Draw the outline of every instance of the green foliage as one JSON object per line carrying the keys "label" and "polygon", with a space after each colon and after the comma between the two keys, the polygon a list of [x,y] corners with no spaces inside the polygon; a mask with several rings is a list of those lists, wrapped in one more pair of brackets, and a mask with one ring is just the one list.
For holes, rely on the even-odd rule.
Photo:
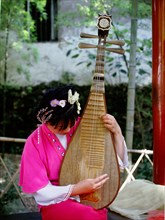
{"label": "green foliage", "polygon": [[73,83],[74,79],[74,77],[72,73],[70,72],[64,72],[61,77],[61,82],[65,84],[68,83]]}
{"label": "green foliage", "polygon": [[78,15],[77,12],[73,13],[74,12],[66,11],[68,12],[58,13],[57,16],[56,26],[61,26],[70,27],[74,27],[72,26],[78,27],[82,26],[82,24],[79,20],[79,19],[76,19],[79,17],[80,18],[81,15],[78,16]]}
{"label": "green foliage", "polygon": [[5,32],[6,28],[11,31],[12,31],[16,32],[21,39],[27,40],[29,39],[27,31],[28,31],[29,27],[32,32],[33,30],[33,25],[30,21],[30,18],[28,14],[25,10],[25,0],[12,0],[14,1],[7,0],[3,0],[2,3],[2,13],[1,30]]}
{"label": "green foliage", "polygon": [[[145,148],[143,149],[152,149],[152,144],[151,146],[152,140],[152,131],[153,127],[152,122],[152,101],[151,103],[152,97],[151,86],[147,86],[149,87],[138,88],[136,91],[135,113],[135,126],[134,131],[135,129],[136,133],[134,136],[134,147],[135,145],[137,149]],[[140,142],[138,141],[141,140]]]}
{"label": "green foliage", "polygon": [[[1,63],[0,68],[0,83],[5,85],[7,83],[6,78],[7,80],[7,73],[8,61],[11,55],[15,50],[15,55],[21,54],[22,58],[27,65],[23,67],[19,62],[16,64],[17,70],[19,74],[24,73],[27,79],[29,78],[29,72],[28,67],[30,64],[32,59],[37,61],[38,57],[38,53],[36,49],[31,46],[27,46],[26,54],[22,45],[23,42],[31,42],[35,40],[35,26],[34,22],[31,17],[30,13],[26,9],[27,0],[2,0],[1,18],[0,47],[0,59]],[[36,5],[37,8],[40,12],[44,18],[44,8],[47,0],[37,0],[35,1],[31,1],[31,3]]]}
{"label": "green foliage", "polygon": [[46,19],[47,17],[47,15],[45,11],[45,8],[47,0],[30,0],[30,3],[36,6],[36,7],[40,13],[41,14],[41,18],[39,19]]}
{"label": "green foliage", "polygon": [[153,177],[153,168],[149,161],[145,158],[143,160],[139,165],[135,173],[136,179],[146,179],[152,181]]}
{"label": "green foliage", "polygon": [[33,62],[36,62],[37,63],[39,59],[39,53],[37,49],[38,48],[36,48],[32,45],[29,44],[25,45],[24,43],[24,49],[26,49],[26,51],[24,50],[21,51],[21,56],[19,57],[21,57],[23,61],[23,65],[22,62],[16,64],[17,66],[17,73],[20,74],[24,74],[27,80],[31,79],[30,78],[30,76],[29,67],[33,65]]}
{"label": "green foliage", "polygon": [[92,21],[93,19],[94,18],[98,16],[98,14],[107,14],[111,9],[111,3],[109,1],[105,0],[96,1],[94,0],[84,0],[83,3],[79,4],[77,4],[79,10],[81,15],[86,17],[87,19]]}
{"label": "green foliage", "polygon": [[[27,10],[25,9],[27,2],[26,0],[2,0],[1,19],[1,31],[5,31],[7,27],[10,31],[14,31],[19,37],[19,40],[28,42],[35,38],[35,26],[34,21],[33,21],[31,16]],[[40,13],[41,14],[41,18],[45,18],[46,16],[44,11],[45,9],[44,8],[46,4],[46,0],[34,0],[30,2],[36,5],[36,7]]]}
{"label": "green foliage", "polygon": [[13,186],[9,189],[8,193],[7,193],[2,197],[4,198],[0,200],[0,214],[3,215],[7,215],[9,214],[11,210],[10,211],[10,207],[8,207],[9,202],[11,204],[14,200],[19,199],[18,195],[14,187]]}
{"label": "green foliage", "polygon": [[[101,0],[97,1],[93,0],[82,0],[81,3],[77,3],[76,6],[76,10],[73,12],[64,12],[59,14],[58,17],[58,24],[66,26],[76,27],[85,26],[95,26],[96,21],[95,20],[98,16],[98,14],[112,14],[112,16],[116,14],[118,15],[127,17],[131,15],[131,1],[129,0],[125,0],[124,3],[120,0]],[[138,1],[138,19],[151,17],[151,2],[142,1]]]}
{"label": "green foliage", "polygon": [[[13,201],[17,199],[18,201],[19,197],[18,194],[14,186],[12,184],[9,189],[3,196],[0,200],[0,215],[5,214],[9,214],[11,210],[10,206]],[[10,173],[12,177],[16,171],[19,167],[20,156],[18,155],[5,154],[5,155],[3,158],[3,160],[7,167]],[[0,191],[2,192],[5,188],[9,182],[10,179],[8,174],[4,168],[4,167],[1,162],[0,164],[1,178]],[[18,180],[18,178],[17,177],[14,181],[17,186]]]}
{"label": "green foliage", "polygon": [[152,9],[151,4],[152,4],[150,1],[150,4],[143,1],[138,3],[140,4],[139,5],[138,8],[139,6],[138,11],[138,18],[141,19],[139,18],[144,18],[151,17],[152,10],[151,12]]}
{"label": "green foliage", "polygon": [[125,0],[123,4],[123,1],[117,0],[113,0],[111,1],[112,3],[112,13],[115,8],[119,11],[119,12],[121,15],[126,16],[130,15],[131,11],[131,1],[129,0]]}

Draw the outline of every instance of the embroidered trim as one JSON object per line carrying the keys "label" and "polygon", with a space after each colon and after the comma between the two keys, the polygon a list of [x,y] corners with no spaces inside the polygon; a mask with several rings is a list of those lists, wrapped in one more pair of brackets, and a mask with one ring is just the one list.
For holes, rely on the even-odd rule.
{"label": "embroidered trim", "polygon": [[74,183],[73,185],[69,185],[69,189],[68,192],[65,197],[63,201],[64,201],[68,200],[73,190],[74,186]]}

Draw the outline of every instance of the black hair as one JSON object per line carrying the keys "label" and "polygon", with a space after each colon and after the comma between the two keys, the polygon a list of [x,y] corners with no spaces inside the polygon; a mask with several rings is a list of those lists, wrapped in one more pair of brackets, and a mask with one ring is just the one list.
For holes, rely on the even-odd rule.
{"label": "black hair", "polygon": [[[37,118],[41,119],[42,118],[46,118],[46,122],[49,122],[50,124],[51,125],[55,127],[56,128],[60,123],[60,130],[64,130],[65,129],[69,126],[73,126],[78,117],[78,113],[77,112],[78,108],[76,103],[72,104],[71,105],[68,101],[68,91],[71,89],[73,96],[76,91],[74,87],[71,85],[67,85],[63,86],[58,86],[60,87],[50,89],[46,91],[39,105],[38,109],[38,113]],[[66,103],[64,107],[59,106],[53,107],[50,104],[51,101],[55,99],[59,100],[66,100]]]}

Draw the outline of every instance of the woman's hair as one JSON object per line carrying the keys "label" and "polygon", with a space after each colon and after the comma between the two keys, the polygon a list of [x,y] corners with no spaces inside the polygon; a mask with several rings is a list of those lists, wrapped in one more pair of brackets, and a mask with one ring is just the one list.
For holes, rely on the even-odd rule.
{"label": "woman's hair", "polygon": [[69,85],[65,86],[60,86],[56,88],[47,90],[44,95],[39,105],[38,110],[37,118],[41,123],[45,123],[49,122],[51,126],[57,127],[60,123],[60,130],[63,130],[70,126],[72,127],[75,123],[76,119],[77,120],[80,109],[80,105],[78,101],[79,95],[75,90],[73,86]]}

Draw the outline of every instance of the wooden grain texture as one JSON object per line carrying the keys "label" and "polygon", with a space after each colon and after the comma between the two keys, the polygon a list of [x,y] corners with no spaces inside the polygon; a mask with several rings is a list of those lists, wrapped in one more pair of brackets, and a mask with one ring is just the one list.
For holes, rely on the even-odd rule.
{"label": "wooden grain texture", "polygon": [[[60,185],[75,184],[82,180],[89,178],[95,178],[103,174],[108,174],[109,180],[105,183],[103,187],[97,191],[93,193],[80,196],[81,203],[92,206],[97,209],[100,209],[107,206],[112,203],[116,196],[118,192],[119,188],[119,168],[115,148],[113,145],[112,138],[110,132],[105,128],[101,119],[101,116],[106,113],[105,91],[104,82],[104,59],[106,39],[108,32],[106,27],[105,32],[100,29],[98,31],[98,46],[92,46],[97,49],[96,61],[92,84],[86,107],[82,117],[81,121],[75,134],[74,135],[65,155],[60,174]],[[99,22],[101,19],[110,21],[110,16],[103,15],[99,17]],[[83,48],[85,44],[81,43],[79,46]],[[87,46],[91,47],[90,44],[86,44],[85,47]],[[111,23],[109,21],[109,26]],[[99,28],[101,24],[100,22]]]}
{"label": "wooden grain texture", "polygon": [[94,193],[88,195],[84,195],[80,197],[82,203],[93,207],[99,209],[107,206],[113,201],[117,194],[119,189],[119,170],[116,155],[115,149],[113,145],[111,135],[109,131],[105,128],[101,120],[100,116],[105,114],[105,103],[103,94],[98,94],[90,93],[88,103],[78,128],[69,146],[61,169],[60,176],[60,185],[74,184],[84,179],[91,178],[95,178],[100,175],[107,173],[109,177],[109,179],[105,184],[103,188]]}

